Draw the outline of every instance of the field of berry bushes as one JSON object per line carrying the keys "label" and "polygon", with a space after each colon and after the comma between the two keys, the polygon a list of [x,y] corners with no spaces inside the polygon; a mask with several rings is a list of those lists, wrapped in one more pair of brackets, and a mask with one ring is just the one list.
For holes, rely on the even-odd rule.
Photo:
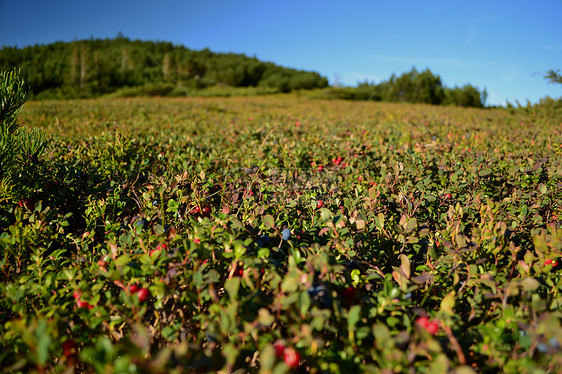
{"label": "field of berry bushes", "polygon": [[562,371],[562,111],[532,109],[478,109],[312,99],[291,95],[283,96],[232,98],[137,99],[27,102],[18,120],[27,128],[42,128],[46,143],[11,186],[3,186],[0,202],[0,366],[4,372],[177,373],[181,372],[444,373],[553,373]]}

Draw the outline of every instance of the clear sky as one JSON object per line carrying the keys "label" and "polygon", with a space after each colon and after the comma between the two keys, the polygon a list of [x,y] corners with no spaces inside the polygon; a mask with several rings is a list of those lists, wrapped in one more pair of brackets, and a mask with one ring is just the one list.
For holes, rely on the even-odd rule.
{"label": "clear sky", "polygon": [[342,1],[318,0],[190,0],[186,1],[172,0],[0,0],[0,46],[23,46],[92,38],[115,38],[119,32],[131,39],[169,41],[196,50],[207,48],[215,52],[235,52],[294,68],[317,71],[328,78],[331,84],[355,85],[365,80],[378,82],[410,70],[413,65],[419,70],[428,68],[448,86],[471,84],[488,90],[488,104],[503,104],[517,100],[524,104],[527,98],[533,103],[545,96],[562,97],[562,85],[550,85],[543,77],[548,69],[562,69],[562,0],[474,0],[470,1],[450,0]]}

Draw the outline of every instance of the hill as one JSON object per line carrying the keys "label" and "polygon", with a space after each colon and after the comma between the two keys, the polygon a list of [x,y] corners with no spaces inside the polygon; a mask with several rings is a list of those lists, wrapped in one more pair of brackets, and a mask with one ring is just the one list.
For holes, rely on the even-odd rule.
{"label": "hill", "polygon": [[16,67],[21,69],[22,76],[30,86],[33,98],[66,98],[95,97],[114,93],[121,96],[153,95],[172,96],[184,96],[193,91],[212,86],[243,87],[256,87],[255,92],[264,93],[287,92],[299,89],[323,88],[328,85],[327,79],[316,72],[298,70],[284,67],[268,62],[263,62],[254,57],[231,53],[214,53],[207,49],[197,51],[167,42],[131,40],[122,36],[112,39],[94,39],[69,42],[58,42],[46,45],[37,45],[23,48],[3,47],[0,51],[0,70],[10,70]]}

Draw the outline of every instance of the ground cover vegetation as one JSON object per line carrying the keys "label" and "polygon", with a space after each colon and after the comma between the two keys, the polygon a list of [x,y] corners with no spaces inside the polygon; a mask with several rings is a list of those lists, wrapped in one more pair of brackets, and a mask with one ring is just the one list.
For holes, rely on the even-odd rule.
{"label": "ground cover vegetation", "polygon": [[328,80],[317,73],[286,68],[240,54],[228,53],[214,53],[207,49],[199,51],[191,50],[183,46],[165,42],[130,40],[122,36],[112,39],[92,39],[32,46],[23,48],[5,47],[0,50],[0,69],[9,70],[16,66],[20,68],[22,76],[32,88],[31,97],[35,99],[48,99],[81,98],[105,96],[120,97],[145,96],[241,96],[317,89],[316,96],[335,99],[405,102],[481,107],[486,105],[487,92],[469,84],[451,88],[445,86],[440,77],[429,70],[419,71],[414,68],[398,76],[392,75],[389,79],[379,83],[369,82],[360,83],[355,87],[328,87]]}
{"label": "ground cover vegetation", "polygon": [[309,99],[295,94],[228,98],[135,98],[27,102],[17,117],[24,85],[14,74],[5,79],[3,98],[20,97],[2,104],[2,140],[36,129],[34,157],[23,151],[31,141],[20,140],[9,167],[2,169],[0,211],[0,367],[7,372],[244,372],[418,372],[422,373],[525,372],[558,372],[562,366],[561,286],[562,216],[562,114],[557,106],[502,109],[482,109],[413,104]]}

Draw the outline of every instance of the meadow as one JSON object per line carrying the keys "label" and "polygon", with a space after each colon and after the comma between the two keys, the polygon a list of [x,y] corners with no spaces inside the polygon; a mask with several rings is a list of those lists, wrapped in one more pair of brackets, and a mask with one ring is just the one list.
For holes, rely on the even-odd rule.
{"label": "meadow", "polygon": [[0,201],[0,367],[6,372],[177,372],[446,373],[515,372],[552,373],[562,371],[562,225],[562,111],[548,108],[481,109],[413,104],[358,102],[312,98],[301,92],[283,95],[222,98],[135,98],[27,102],[19,119],[25,126],[44,129],[47,145],[21,189]]}

